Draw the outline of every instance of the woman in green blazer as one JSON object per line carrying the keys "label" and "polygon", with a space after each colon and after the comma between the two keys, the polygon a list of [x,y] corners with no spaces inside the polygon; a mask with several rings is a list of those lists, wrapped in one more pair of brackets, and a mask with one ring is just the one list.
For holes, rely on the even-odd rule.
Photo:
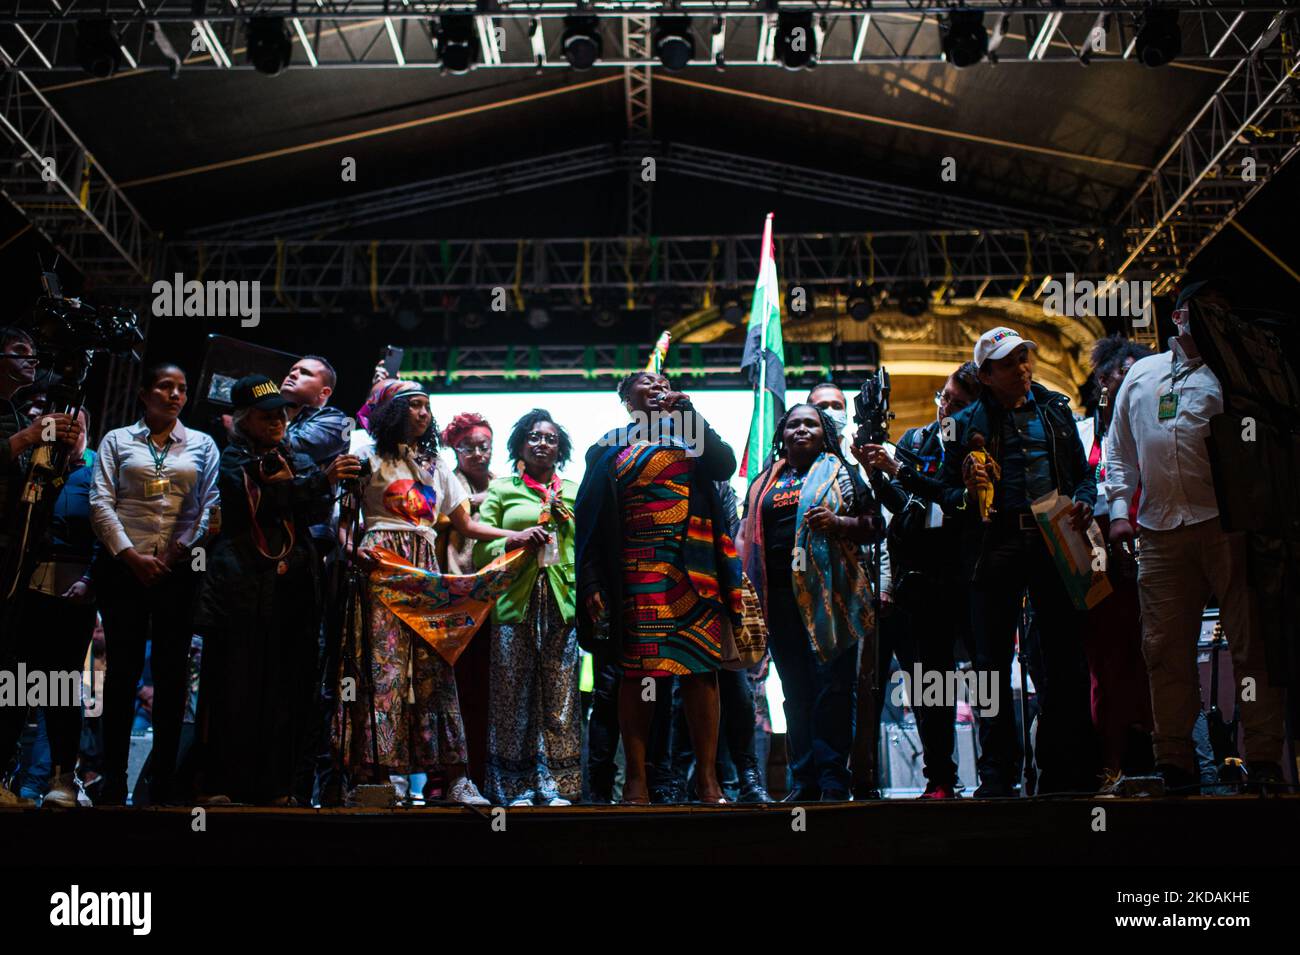
{"label": "woman in green blazer", "polygon": [[[506,443],[516,474],[492,481],[478,517],[481,522],[512,531],[540,525],[551,531],[547,545],[535,551],[535,560],[495,605],[492,621],[488,733],[485,793],[495,804],[568,806],[581,792],[581,749],[578,674],[579,654],[574,620],[574,502],[577,484],[559,477],[558,470],[569,460],[572,448],[569,436],[544,409],[532,409],[516,423]],[[475,549],[475,563],[481,568],[506,550],[504,540],[480,542]]]}

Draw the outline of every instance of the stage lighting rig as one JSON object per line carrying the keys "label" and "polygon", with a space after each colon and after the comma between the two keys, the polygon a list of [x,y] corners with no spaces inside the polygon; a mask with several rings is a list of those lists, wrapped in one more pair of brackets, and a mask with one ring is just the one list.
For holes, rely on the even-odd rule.
{"label": "stage lighting rig", "polygon": [[941,47],[946,60],[955,67],[963,68],[977,64],[988,54],[989,37],[983,23],[984,12],[976,10],[956,9],[940,19]]}
{"label": "stage lighting rig", "polygon": [[292,43],[283,17],[271,16],[257,16],[249,19],[246,24],[248,61],[261,73],[271,76],[278,74],[289,66],[292,56]]}
{"label": "stage lighting rig", "polygon": [[654,49],[660,61],[666,69],[674,72],[685,68],[694,56],[694,37],[689,16],[670,16],[660,18],[654,37]]}
{"label": "stage lighting rig", "polygon": [[860,322],[864,322],[868,320],[874,310],[873,295],[868,287],[858,283],[850,291],[846,300],[846,311],[853,320]]}
{"label": "stage lighting rig", "polygon": [[101,79],[111,77],[122,64],[121,46],[112,21],[106,18],[77,21],[76,30],[75,57],[78,63],[86,73]]}
{"label": "stage lighting rig", "polygon": [[897,293],[899,310],[906,316],[915,318],[924,315],[929,308],[930,300],[926,284],[919,282],[911,282],[901,286]]}
{"label": "stage lighting rig", "polygon": [[719,316],[730,325],[737,326],[743,323],[746,317],[742,297],[738,290],[732,289],[726,289],[722,294],[719,300]]}
{"label": "stage lighting rig", "polygon": [[437,30],[437,49],[440,60],[445,68],[453,74],[463,74],[469,72],[474,66],[480,52],[477,38],[475,34],[475,24],[473,16],[464,14],[442,15]]}
{"label": "stage lighting rig", "polygon": [[811,11],[779,12],[775,49],[776,56],[787,70],[796,71],[815,65],[817,50],[817,43],[813,28],[813,15]]}
{"label": "stage lighting rig", "polygon": [[1149,7],[1140,16],[1138,30],[1134,40],[1135,52],[1138,59],[1146,67],[1157,67],[1166,65],[1171,62],[1181,53],[1182,43],[1178,12],[1174,10]]}
{"label": "stage lighting rig", "polygon": [[597,17],[586,15],[572,15],[564,18],[565,27],[562,37],[563,55],[574,70],[589,70],[602,56],[602,38]]}

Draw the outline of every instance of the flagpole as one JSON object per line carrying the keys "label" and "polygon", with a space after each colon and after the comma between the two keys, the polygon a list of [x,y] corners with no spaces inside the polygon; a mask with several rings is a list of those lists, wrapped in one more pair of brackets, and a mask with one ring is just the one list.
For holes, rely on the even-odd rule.
{"label": "flagpole", "polygon": [[[760,350],[759,373],[756,384],[756,401],[758,406],[759,420],[758,435],[766,434],[763,420],[766,410],[766,404],[764,392],[766,384],[766,366],[768,321],[765,314],[760,334]],[[765,297],[767,293],[767,286],[763,272],[765,266],[769,259],[771,247],[771,227],[774,213],[770,212],[766,215],[763,238],[763,246],[760,256],[760,280],[763,285]],[[757,452],[758,456],[758,465],[756,471],[761,468],[765,449],[760,448]]]}

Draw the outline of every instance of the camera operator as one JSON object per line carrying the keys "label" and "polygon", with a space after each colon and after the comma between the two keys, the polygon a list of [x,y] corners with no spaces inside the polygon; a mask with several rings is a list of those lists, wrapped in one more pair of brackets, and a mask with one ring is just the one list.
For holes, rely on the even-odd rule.
{"label": "camera operator", "polygon": [[322,571],[310,527],[329,518],[337,481],[356,472],[356,461],[339,455],[322,472],[306,454],[293,451],[286,434],[288,400],[266,376],[252,375],[236,381],[231,391],[234,424],[231,442],[221,455],[219,486],[224,505],[222,532],[212,549],[196,608],[196,629],[205,636],[200,708],[200,801],[216,804],[232,799],[269,805],[294,805],[293,783],[315,715]]}
{"label": "camera operator", "polygon": [[[15,400],[19,391],[31,385],[35,380],[37,365],[34,343],[26,332],[12,326],[1,326],[0,331],[0,519],[0,554],[11,545],[9,537],[15,527],[14,510],[26,479],[31,450],[41,443],[49,423],[54,425],[54,441],[70,448],[75,446],[84,434],[81,425],[69,415],[60,413],[45,415],[33,422]],[[7,596],[0,593],[0,602]]]}
{"label": "camera operator", "polygon": [[[897,444],[920,460],[919,467],[900,463],[881,445],[869,443],[852,449],[855,457],[866,467],[875,493],[892,515],[887,533],[892,573],[890,620],[882,620],[882,631],[894,633],[894,650],[905,673],[913,660],[928,672],[951,673],[955,666],[954,643],[959,637],[966,641],[969,633],[969,612],[966,585],[961,573],[962,531],[960,523],[935,513],[944,488],[937,478],[943,458],[943,422],[977,400],[980,385],[975,365],[969,361],[958,368],[935,395],[936,419],[925,427],[908,429]],[[955,701],[945,700],[941,705],[923,706],[919,687],[913,687],[912,700],[922,744],[927,785],[921,798],[944,799],[956,797],[957,767],[953,760]],[[881,667],[889,662],[882,651]]]}
{"label": "camera operator", "polygon": [[[1013,329],[999,326],[984,333],[976,344],[973,355],[982,389],[979,399],[953,417],[953,440],[945,440],[939,480],[946,487],[941,501],[945,514],[963,524],[964,571],[971,582],[971,619],[976,669],[983,687],[997,681],[997,713],[984,716],[979,725],[980,746],[978,799],[1015,796],[1019,750],[1010,681],[1016,631],[1026,590],[1030,596],[1041,633],[1044,680],[1039,689],[1040,712],[1037,745],[1039,792],[1097,791],[1100,756],[1091,724],[1089,675],[1083,647],[1082,613],[1074,608],[1029,505],[1052,490],[1075,501],[1069,519],[1080,532],[1090,524],[1097,487],[1066,396],[1033,382],[1033,344]],[[994,481],[994,509],[988,522],[981,520],[976,496]],[[981,437],[1002,475],[970,453]]]}
{"label": "camera operator", "polygon": [[[65,414],[44,415],[33,421],[16,400],[19,392],[34,383],[37,366],[34,343],[26,332],[12,326],[0,326],[0,554],[5,558],[4,565],[15,569],[22,555],[10,550],[22,546],[21,536],[14,536],[23,523],[18,519],[18,507],[31,459],[31,451],[40,444],[52,425],[55,443],[74,448],[84,437],[84,429],[79,421]],[[20,650],[17,642],[26,636],[24,628],[16,623],[21,604],[25,599],[26,580],[4,580],[5,591],[0,592],[0,612],[4,612],[6,632],[0,632],[0,668],[15,669]],[[0,732],[0,761],[7,763],[21,728],[23,708],[16,708],[19,712],[16,733],[7,726]],[[31,805],[0,785],[0,806]]]}
{"label": "camera operator", "polygon": [[182,368],[166,362],[146,370],[138,395],[145,408],[142,418],[130,426],[109,431],[100,442],[90,503],[93,526],[103,548],[91,568],[104,625],[108,664],[104,694],[104,787],[98,803],[122,805],[126,797],[126,769],[137,687],[143,667],[146,643],[151,641],[150,662],[154,685],[151,799],[156,805],[170,800],[188,686],[188,664],[193,632],[191,625],[196,576],[192,568],[192,548],[207,537],[209,517],[219,501],[217,486],[219,452],[211,436],[183,426],[178,418],[187,401],[187,378]]}

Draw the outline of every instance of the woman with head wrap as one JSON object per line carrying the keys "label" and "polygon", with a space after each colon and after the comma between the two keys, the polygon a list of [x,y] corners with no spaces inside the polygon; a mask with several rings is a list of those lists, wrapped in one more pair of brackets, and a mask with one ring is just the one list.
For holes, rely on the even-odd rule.
{"label": "woman with head wrap", "polygon": [[[382,781],[392,774],[430,773],[444,776],[446,799],[469,804],[487,804],[468,777],[466,740],[452,667],[376,596],[372,580],[367,609],[368,641],[357,641],[353,661],[358,673],[369,669],[370,680],[361,680],[341,727],[348,729],[343,755],[355,781],[367,775]],[[417,567],[437,571],[435,524],[441,513],[460,534],[477,539],[506,538],[514,547],[539,545],[545,536],[540,526],[515,534],[480,524],[469,515],[465,490],[438,457],[437,430],[430,411],[428,397],[417,383],[389,379],[376,386],[364,415],[375,446],[365,453],[370,473],[362,482],[359,496],[365,534],[360,541],[345,541],[365,567],[376,561],[372,548],[382,548]],[[341,525],[347,526],[351,515],[345,514]]]}

